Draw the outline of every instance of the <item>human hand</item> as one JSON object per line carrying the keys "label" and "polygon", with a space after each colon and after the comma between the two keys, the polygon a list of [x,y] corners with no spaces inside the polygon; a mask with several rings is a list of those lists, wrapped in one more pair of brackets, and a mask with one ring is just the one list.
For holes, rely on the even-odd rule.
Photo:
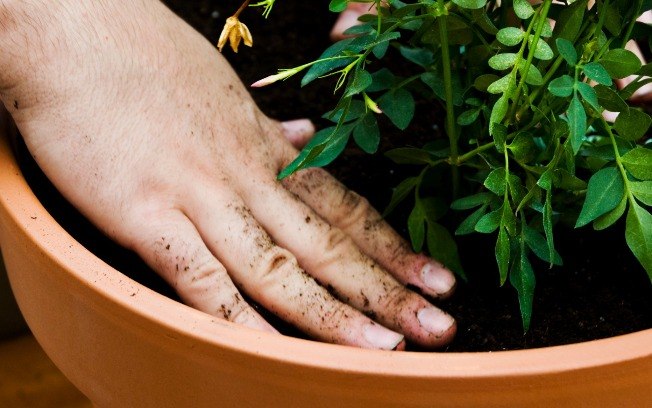
{"label": "human hand", "polygon": [[451,340],[455,332],[455,320],[403,285],[412,284],[431,297],[444,298],[452,292],[455,282],[451,272],[423,255],[412,253],[407,245],[361,197],[349,191],[321,169],[308,169],[279,182],[276,174],[296,157],[297,151],[284,136],[294,130],[293,140],[299,144],[307,133],[278,123],[262,115],[227,63],[209,43],[156,0],[99,2],[88,0],[61,0],[0,3],[0,97],[14,118],[34,158],[58,189],[88,218],[114,240],[138,253],[147,263],[171,284],[186,303],[215,316],[261,330],[275,331],[239,294],[243,291],[266,308],[319,340],[370,348],[404,348],[404,338],[426,347],[437,347]]}

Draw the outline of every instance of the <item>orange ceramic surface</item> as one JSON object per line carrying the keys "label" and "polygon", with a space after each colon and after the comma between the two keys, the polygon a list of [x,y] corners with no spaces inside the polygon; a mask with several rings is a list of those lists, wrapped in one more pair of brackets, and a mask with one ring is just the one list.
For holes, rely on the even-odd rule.
{"label": "orange ceramic surface", "polygon": [[72,382],[99,407],[340,407],[395,406],[399,407],[492,406],[591,406],[652,406],[652,330],[609,339],[553,348],[489,353],[424,353],[371,351],[314,342],[254,331],[220,320],[159,295],[106,265],[72,238],[52,218],[31,192],[13,158],[4,136],[0,144],[0,243],[15,295],[33,333],[53,361]]}

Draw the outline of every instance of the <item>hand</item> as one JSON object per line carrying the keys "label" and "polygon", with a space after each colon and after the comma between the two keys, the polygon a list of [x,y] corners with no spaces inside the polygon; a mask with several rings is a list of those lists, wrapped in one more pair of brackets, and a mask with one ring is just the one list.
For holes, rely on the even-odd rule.
{"label": "hand", "polygon": [[305,170],[279,183],[275,177],[298,153],[284,135],[291,132],[299,143],[307,133],[271,120],[260,112],[237,77],[213,46],[156,0],[98,2],[90,0],[43,1],[0,3],[0,89],[0,97],[14,118],[34,158],[59,190],[108,236],[136,252],[177,290],[184,302],[213,315],[262,330],[275,331],[239,294],[243,291],[260,304],[317,339],[362,347],[388,349],[403,348],[406,339],[426,347],[440,346],[451,339],[455,331],[455,320],[403,285],[412,284],[431,297],[444,298],[452,292],[455,282],[451,273],[436,262],[413,252],[362,198],[348,190],[321,169]]}

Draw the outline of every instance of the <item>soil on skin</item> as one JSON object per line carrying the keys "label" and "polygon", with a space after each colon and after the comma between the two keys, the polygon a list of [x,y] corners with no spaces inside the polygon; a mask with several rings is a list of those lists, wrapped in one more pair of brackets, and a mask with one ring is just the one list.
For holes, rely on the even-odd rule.
{"label": "soil on skin", "polygon": [[[543,262],[536,264],[537,284],[531,330],[524,335],[515,291],[508,285],[499,288],[494,256],[494,236],[465,237],[458,242],[469,282],[460,282],[455,297],[439,306],[452,314],[458,321],[458,335],[447,351],[491,351],[552,346],[619,335],[652,327],[652,288],[645,272],[626,247],[622,224],[605,232],[561,229],[556,233],[556,245],[564,260],[566,266],[550,270]],[[225,49],[224,53],[246,84],[285,68],[302,64],[315,58],[330,44],[328,33],[336,16],[327,12],[328,1],[279,0],[268,21],[264,20],[256,10],[249,10],[240,18],[249,26],[254,38],[254,49],[241,46],[239,55]],[[25,173],[38,196],[67,230],[88,248],[117,269],[163,294],[176,299],[174,292],[133,254],[118,247],[98,232],[61,198],[32,163],[25,163]],[[413,169],[397,167],[380,154],[371,156],[351,147],[328,169],[349,186],[366,197],[379,209],[386,206],[394,186]],[[331,81],[318,81],[301,90],[297,80],[252,91],[255,100],[269,116],[280,119],[310,117],[318,125],[326,125],[319,117],[335,105]],[[215,44],[224,21],[240,4],[232,0],[166,0],[170,7]],[[405,135],[387,125],[381,151],[404,143],[406,135],[422,135],[423,141],[437,131],[436,123],[442,112],[420,103],[418,107],[418,120]],[[398,210],[389,220],[405,235],[405,212]],[[419,146],[418,139],[411,139],[414,145]]]}

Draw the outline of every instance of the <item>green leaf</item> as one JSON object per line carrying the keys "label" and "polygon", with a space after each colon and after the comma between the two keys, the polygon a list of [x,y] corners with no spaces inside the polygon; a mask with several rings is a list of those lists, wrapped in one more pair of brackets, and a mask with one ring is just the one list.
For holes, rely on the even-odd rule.
{"label": "green leaf", "polygon": [[634,196],[644,204],[648,206],[652,206],[652,181],[631,181],[629,184],[630,190]]}
{"label": "green leaf", "polygon": [[500,222],[501,228],[505,228],[511,235],[516,235],[516,220],[513,210],[506,199],[502,207],[501,224]]}
{"label": "green leaf", "polygon": [[587,192],[584,204],[575,226],[577,228],[585,225],[615,208],[621,200],[624,194],[624,183],[622,177],[617,168],[613,167],[607,167],[594,174],[589,181]]}
{"label": "green leaf", "polygon": [[500,30],[496,35],[497,40],[504,45],[509,46],[514,46],[520,43],[523,39],[526,33],[521,29],[517,27],[507,27]]}
{"label": "green leaf", "polygon": [[534,9],[527,0],[514,0],[513,2],[514,12],[520,19],[525,20],[531,17],[534,13]]}
{"label": "green leaf", "polygon": [[491,233],[497,229],[500,225],[503,209],[502,211],[502,207],[497,210],[491,212],[481,217],[478,221],[475,226],[475,231],[482,233]]}
{"label": "green leaf", "polygon": [[414,207],[409,216],[407,221],[409,234],[412,244],[413,250],[416,252],[421,252],[425,238],[425,214],[422,205],[417,201]]}
{"label": "green leaf", "polygon": [[382,68],[372,74],[373,83],[367,88],[367,92],[376,92],[385,90],[389,89],[395,84],[396,78],[394,74],[390,70],[386,68]]}
{"label": "green leaf", "polygon": [[461,126],[466,126],[470,125],[475,122],[478,118],[481,111],[481,109],[476,108],[474,109],[468,110],[459,115],[456,122]]}
{"label": "green leaf", "polygon": [[462,221],[456,230],[454,235],[465,235],[470,234],[477,231],[475,229],[476,225],[479,221],[485,214],[487,207],[485,204],[475,211]]}
{"label": "green leaf", "polygon": [[641,147],[636,147],[622,156],[621,161],[625,168],[635,177],[640,180],[652,180],[652,149]]}
{"label": "green leaf", "polygon": [[415,102],[411,93],[403,88],[400,88],[393,91],[387,92],[377,101],[380,108],[395,126],[401,130],[405,130],[413,118],[415,110]]}
{"label": "green leaf", "polygon": [[357,69],[349,84],[347,86],[343,97],[348,97],[362,92],[372,84],[372,77],[370,73],[365,70],[361,69]]}
{"label": "green leaf", "polygon": [[344,149],[348,141],[353,128],[352,123],[338,127],[330,127],[317,132],[306,146],[300,153],[297,158],[279,173],[278,179],[282,179],[301,169],[312,167],[323,167],[332,162]]}
{"label": "green leaf", "polygon": [[489,59],[488,63],[490,67],[496,70],[502,71],[510,68],[514,65],[518,58],[518,55],[515,53],[503,53],[495,55]]}
{"label": "green leaf", "polygon": [[527,132],[519,132],[514,138],[511,143],[507,147],[512,153],[514,157],[518,162],[523,163],[527,163],[534,159],[537,153],[537,147],[531,134]]}
{"label": "green leaf", "polygon": [[537,182],[537,185],[543,189],[550,192],[553,186],[554,171],[550,169],[549,169],[545,171],[544,171]]}
{"label": "green leaf", "polygon": [[374,113],[367,113],[355,127],[353,131],[353,137],[358,146],[367,153],[372,154],[378,150],[380,139],[380,131]]}
{"label": "green leaf", "polygon": [[548,86],[548,90],[554,95],[560,97],[566,97],[570,96],[573,92],[574,88],[574,79],[567,75],[563,75],[563,76],[556,78],[550,82]]}
{"label": "green leaf", "polygon": [[599,61],[608,72],[611,77],[621,79],[636,73],[641,68],[642,64],[639,58],[635,54],[628,50],[624,49],[613,49],[605,53]]}
{"label": "green leaf", "polygon": [[592,108],[596,110],[596,112],[601,112],[601,108],[596,91],[589,84],[582,82],[575,83],[579,91],[583,98]]}
{"label": "green leaf", "polygon": [[577,177],[566,170],[561,168],[556,168],[553,173],[554,177],[554,183],[555,187],[563,189],[569,191],[581,191],[587,189],[587,183]]}
{"label": "green leaf", "polygon": [[523,246],[517,259],[510,273],[510,283],[516,290],[518,294],[520,308],[524,332],[528,331],[530,327],[533,303],[534,293],[536,282],[535,275],[525,249]]}
{"label": "green leaf", "polygon": [[636,203],[632,203],[628,212],[626,223],[626,241],[633,254],[634,254],[648,274],[652,281],[652,215],[642,207]]}
{"label": "green leaf", "polygon": [[596,82],[603,85],[610,86],[614,83],[613,82],[609,74],[605,68],[601,64],[597,62],[592,62],[587,64],[583,67],[583,71],[586,76]]}
{"label": "green leaf", "polygon": [[625,212],[627,205],[627,197],[624,195],[619,203],[615,208],[603,215],[597,218],[593,223],[593,228],[598,231],[603,230],[609,227],[619,220]]}
{"label": "green leaf", "polygon": [[581,27],[584,21],[584,17],[587,7],[587,0],[579,0],[568,6],[563,8],[557,19],[554,30],[554,38],[562,38],[574,43],[577,38]]}
{"label": "green leaf", "polygon": [[348,0],[331,0],[329,4],[329,10],[332,12],[336,12],[336,13],[344,11],[346,9],[348,2]]}
{"label": "green leaf", "polygon": [[423,67],[427,67],[433,64],[435,62],[433,52],[425,48],[412,48],[401,45],[400,50],[401,55],[406,59],[418,65]]}
{"label": "green leaf", "polygon": [[615,122],[614,126],[620,136],[625,139],[631,141],[636,141],[644,136],[652,123],[652,118],[642,111],[632,108],[624,111],[619,114]]}
{"label": "green leaf", "polygon": [[429,220],[427,223],[427,242],[428,250],[432,258],[436,259],[448,268],[466,280],[459,256],[457,245],[455,241],[447,229],[439,224]]}
{"label": "green leaf", "polygon": [[411,177],[404,180],[395,188],[393,190],[392,196],[389,203],[383,213],[383,217],[387,216],[400,203],[417,187],[419,178],[415,177]]}
{"label": "green leaf", "polygon": [[603,85],[596,85],[594,88],[598,96],[599,104],[607,110],[613,112],[620,112],[628,110],[629,108],[628,104],[622,99],[619,94],[610,88]]}
{"label": "green leaf", "polygon": [[[446,99],[445,85],[444,82],[443,77],[440,73],[433,71],[424,72],[420,77],[421,81],[429,87],[439,99],[444,100]],[[460,84],[458,75],[453,74],[453,102],[455,106],[461,106],[463,103],[463,91]]]}
{"label": "green leaf", "polygon": [[542,75],[538,68],[534,65],[530,65],[527,72],[525,79],[526,83],[530,85],[532,85],[539,86],[544,84],[544,80]]}
{"label": "green leaf", "polygon": [[432,164],[433,160],[431,154],[427,150],[416,148],[406,147],[389,150],[384,155],[394,162],[398,164]]}
{"label": "green leaf", "polygon": [[577,154],[584,140],[587,126],[587,117],[583,106],[577,97],[578,96],[574,96],[570,104],[567,114],[569,126],[569,136],[574,154]]}
{"label": "green leaf", "polygon": [[479,9],[485,6],[487,2],[487,0],[453,0],[453,4],[454,3],[463,8],[470,9]]}
{"label": "green leaf", "polygon": [[498,196],[504,195],[506,187],[506,175],[504,167],[500,167],[492,171],[486,178],[484,182],[484,186],[489,190]]}
{"label": "green leaf", "polygon": [[500,94],[505,92],[509,87],[512,74],[510,73],[492,83],[487,89],[488,92],[492,94]]}
{"label": "green leaf", "polygon": [[450,208],[454,210],[466,210],[474,208],[480,206],[485,205],[490,202],[494,198],[493,194],[486,192],[482,192],[473,195],[461,198],[456,200],[451,204]]}
{"label": "green leaf", "polygon": [[509,107],[508,99],[506,95],[503,95],[496,101],[492,109],[490,120],[490,134],[493,134],[494,124],[500,124],[506,115]]}
{"label": "green leaf", "polygon": [[557,38],[556,42],[557,48],[559,53],[570,66],[575,66],[578,61],[578,55],[573,43],[563,38]]}
{"label": "green leaf", "polygon": [[501,287],[506,282],[508,274],[509,269],[510,253],[510,238],[505,228],[500,227],[498,235],[498,238],[496,242],[495,253],[496,258],[500,276],[500,281]]}
{"label": "green leaf", "polygon": [[606,2],[601,6],[599,13],[601,14],[605,13],[604,25],[607,30],[614,36],[619,36],[622,26],[622,19],[617,8],[614,4],[610,4]]}
{"label": "green leaf", "polygon": [[557,251],[553,249],[553,258],[550,257],[550,253],[548,243],[544,236],[536,230],[526,226],[524,229],[523,234],[525,242],[535,255],[544,261],[552,265],[563,265],[561,257]]}
{"label": "green leaf", "polygon": [[[539,38],[534,49],[534,57],[540,60],[548,61],[554,57],[554,53],[551,48],[543,38]],[[530,51],[532,48],[532,42],[530,42]]]}

